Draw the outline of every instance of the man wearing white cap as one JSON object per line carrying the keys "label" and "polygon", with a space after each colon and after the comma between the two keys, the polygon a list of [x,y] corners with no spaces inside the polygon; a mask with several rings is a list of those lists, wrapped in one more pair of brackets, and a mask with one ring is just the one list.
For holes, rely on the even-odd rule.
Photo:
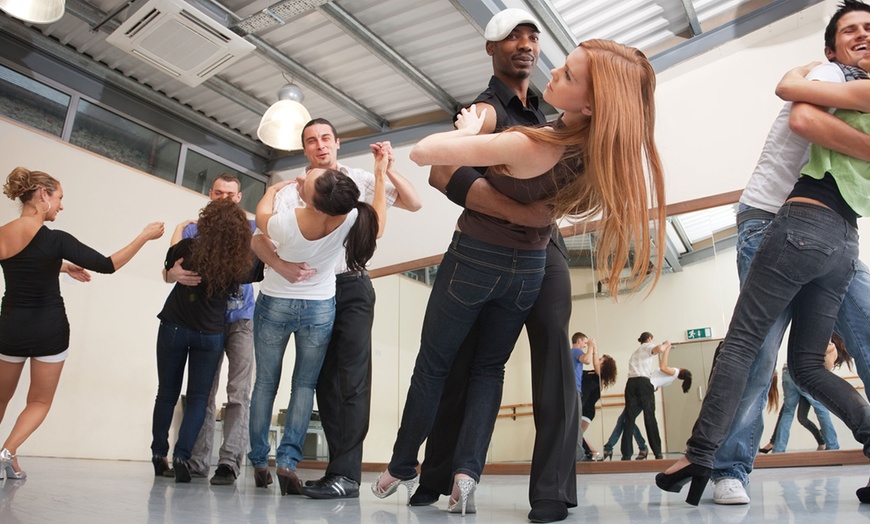
{"label": "man wearing white cap", "polygon": [[[569,347],[568,326],[571,310],[570,281],[567,263],[567,251],[556,227],[548,247],[546,272],[539,297],[526,322],[531,350],[534,412],[537,431],[532,462],[529,493],[532,509],[528,518],[535,522],[548,522],[566,519],[568,507],[576,506],[575,450],[578,430],[578,415],[573,368],[565,348]],[[537,63],[539,52],[538,40],[540,23],[530,14],[520,9],[507,9],[495,15],[485,28],[486,51],[492,58],[494,73],[487,89],[473,101],[478,112],[487,111],[481,133],[499,132],[513,125],[537,125],[545,123],[545,117],[538,107],[538,97],[529,90],[530,77]],[[453,455],[463,419],[470,366],[476,341],[476,329],[472,329],[458,355],[444,389],[435,423],[428,439],[420,477],[420,486],[410,500],[412,505],[428,505],[438,500],[440,494],[450,494],[453,483]],[[430,184],[446,193],[450,199],[461,206],[518,224],[538,227],[548,225],[552,220],[547,210],[539,206],[521,204],[496,191],[482,176],[484,171],[468,167],[453,168],[433,167],[430,176]]]}

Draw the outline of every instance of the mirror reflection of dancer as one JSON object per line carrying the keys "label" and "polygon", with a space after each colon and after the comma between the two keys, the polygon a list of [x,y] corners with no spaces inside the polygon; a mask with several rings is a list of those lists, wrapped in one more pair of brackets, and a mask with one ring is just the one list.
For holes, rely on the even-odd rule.
{"label": "mirror reflection of dancer", "polygon": [[[603,460],[602,456],[590,446],[585,438],[585,433],[595,416],[596,412],[596,405],[600,399],[602,390],[607,388],[616,382],[617,370],[615,360],[608,355],[598,356],[596,341],[579,332],[572,335],[572,360],[574,364],[580,404],[580,423],[578,437],[577,459],[584,461],[598,461]],[[594,369],[584,370],[584,365],[591,365]]]}
{"label": "mirror reflection of dancer", "polygon": [[128,245],[109,257],[103,256],[62,231],[49,229],[44,223],[55,221],[59,212],[64,209],[62,201],[64,194],[60,182],[46,173],[17,167],[8,176],[2,192],[12,200],[20,200],[22,208],[20,217],[0,227],[0,265],[3,269],[5,291],[0,308],[0,421],[16,389],[25,362],[30,358],[30,384],[25,407],[18,417],[0,452],[0,478],[23,479],[27,476],[19,467],[16,456],[18,448],[43,422],[51,406],[69,348],[69,328],[58,278],[59,272],[65,272],[77,280],[86,282],[91,279],[87,269],[101,273],[112,273],[124,266],[148,242],[163,235],[163,222],[151,223]]}
{"label": "mirror reflection of dancer", "polygon": [[[830,418],[830,412],[820,403],[798,388],[788,373],[786,364],[782,372],[783,401],[771,439],[765,447],[759,448],[759,452],[764,453],[772,452],[779,453],[785,452],[790,435],[790,427],[796,412],[799,423],[811,433],[816,441],[818,451],[839,449],[837,434]],[[846,350],[844,341],[838,334],[834,333],[826,351],[825,362],[826,369],[831,370],[845,362],[851,372],[852,358]],[[814,409],[820,425],[821,431],[808,417],[810,406]]]}
{"label": "mirror reflection of dancer", "polygon": [[650,379],[654,371],[653,363],[659,354],[669,349],[671,345],[668,340],[658,345],[654,343],[652,334],[644,331],[637,340],[642,345],[631,355],[628,366],[628,378],[625,388],[625,421],[621,444],[622,461],[630,460],[633,453],[632,440],[637,416],[642,412],[647,439],[656,459],[662,459],[661,440],[655,415],[655,387]]}
{"label": "mirror reflection of dancer", "polygon": [[[608,276],[612,293],[617,293],[620,269],[628,262],[632,239],[638,248],[629,279],[636,290],[646,276],[652,236],[660,238],[664,231],[659,227],[652,234],[650,220],[658,227],[664,219],[662,171],[653,136],[655,74],[645,56],[638,50],[603,40],[585,41],[567,57],[565,65],[554,70],[543,98],[566,112],[550,128],[513,128],[496,135],[477,135],[486,115],[478,115],[473,107],[461,112],[456,130],[426,137],[413,148],[410,158],[420,165],[491,165],[486,177],[510,197],[528,201],[551,198],[555,215],[602,213],[603,226],[599,265]],[[454,486],[448,511],[462,513],[475,504],[473,496],[482,468],[501,400],[504,367],[542,282],[551,227],[535,229],[513,225],[466,209],[459,219],[458,229],[442,262],[429,300],[422,330],[422,341],[390,464],[371,487],[376,496],[386,497],[402,486],[414,488],[419,447],[430,432],[446,378],[459,347],[477,318],[485,319],[475,354],[462,429],[454,456]],[[648,203],[652,200],[656,217],[650,217]],[[650,195],[647,191],[645,169],[650,174]],[[611,96],[595,96],[604,90]]]}

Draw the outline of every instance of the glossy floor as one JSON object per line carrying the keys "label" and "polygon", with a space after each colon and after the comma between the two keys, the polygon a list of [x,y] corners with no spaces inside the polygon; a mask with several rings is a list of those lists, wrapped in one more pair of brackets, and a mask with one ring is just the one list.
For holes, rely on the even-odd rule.
{"label": "glossy floor", "polygon": [[[67,523],[269,523],[286,522],[309,523],[366,523],[401,524],[439,522],[471,524],[475,522],[526,523],[528,476],[496,475],[486,476],[477,493],[478,514],[465,517],[445,513],[446,498],[429,507],[407,507],[404,490],[383,501],[372,496],[368,486],[377,475],[365,472],[360,499],[313,500],[298,496],[281,497],[274,485],[271,489],[255,488],[249,468],[233,486],[210,486],[206,479],[196,479],[190,484],[177,484],[171,479],[153,477],[151,463],[37,458],[22,457],[21,463],[30,477],[25,481],[0,481],[0,524]],[[751,506],[718,506],[712,503],[710,486],[697,509],[684,504],[684,496],[660,492],[653,484],[653,473],[579,475],[579,505],[570,512],[567,522],[647,523],[672,522],[756,522],[797,523],[870,522],[870,505],[860,505],[855,496],[855,489],[866,484],[870,468],[863,466],[766,469],[755,471],[750,489]],[[299,470],[303,479],[316,478],[322,472]]]}

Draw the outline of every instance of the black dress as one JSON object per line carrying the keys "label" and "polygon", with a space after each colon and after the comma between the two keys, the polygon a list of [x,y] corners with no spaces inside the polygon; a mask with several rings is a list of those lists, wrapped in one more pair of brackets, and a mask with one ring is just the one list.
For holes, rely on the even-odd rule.
{"label": "black dress", "polygon": [[66,232],[52,230],[43,225],[27,246],[16,255],[0,261],[4,273],[5,291],[0,308],[0,354],[22,357],[36,357],[56,355],[69,348],[69,327],[63,300],[60,294],[59,273],[64,259],[89,270],[101,273],[113,273],[115,269],[112,260],[83,244]]}

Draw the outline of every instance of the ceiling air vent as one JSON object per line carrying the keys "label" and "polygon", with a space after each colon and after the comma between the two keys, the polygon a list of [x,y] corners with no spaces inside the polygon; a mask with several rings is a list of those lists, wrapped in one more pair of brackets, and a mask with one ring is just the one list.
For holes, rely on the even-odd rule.
{"label": "ceiling air vent", "polygon": [[254,46],[191,5],[179,0],[144,0],[133,5],[129,17],[105,40],[122,49],[191,87],[195,87],[235,61],[254,50]]}

